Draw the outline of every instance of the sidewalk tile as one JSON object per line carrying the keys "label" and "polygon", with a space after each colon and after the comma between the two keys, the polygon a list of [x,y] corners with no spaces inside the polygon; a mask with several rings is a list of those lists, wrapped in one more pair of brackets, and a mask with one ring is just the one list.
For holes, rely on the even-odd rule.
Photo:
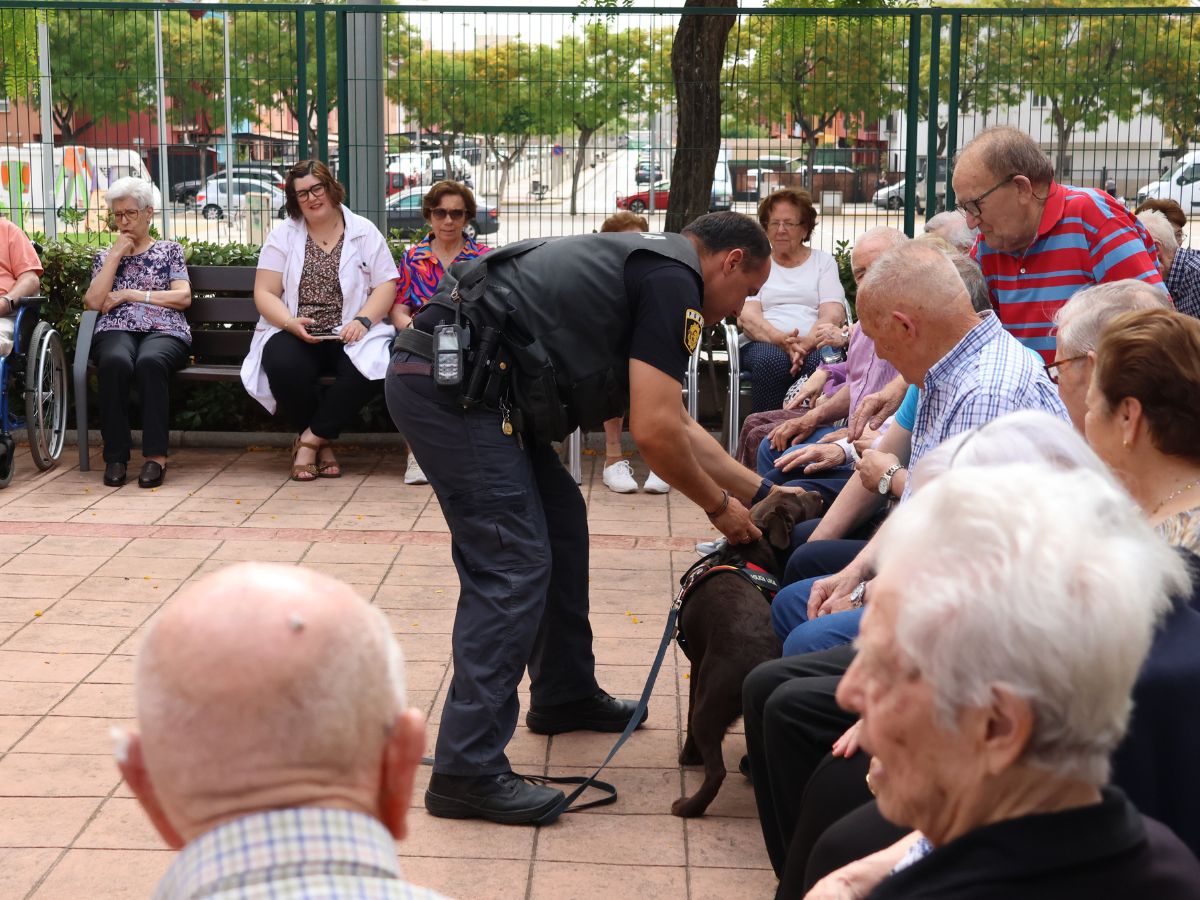
{"label": "sidewalk tile", "polygon": [[99,801],[94,798],[0,797],[0,847],[63,847],[71,841],[98,807]]}
{"label": "sidewalk tile", "polygon": [[663,900],[687,900],[688,894],[686,869],[680,866],[615,864],[603,865],[545,861],[539,858],[534,864],[530,900],[560,900],[565,897],[574,900],[609,900],[619,894]]}
{"label": "sidewalk tile", "polygon": [[607,863],[618,859],[622,865],[681,866],[685,864],[682,836],[683,820],[667,815],[572,816],[540,831],[536,855],[537,860],[583,863]]}
{"label": "sidewalk tile", "polygon": [[100,900],[101,895],[97,893],[97,885],[103,885],[103,900],[144,900],[152,895],[155,887],[177,855],[165,849],[159,850],[119,850],[71,849],[54,868],[33,896],[34,900],[78,900],[85,897],[95,900]]}
{"label": "sidewalk tile", "polygon": [[0,760],[0,795],[35,797],[106,797],[121,780],[114,760],[108,757],[71,754],[38,753],[9,753]]}

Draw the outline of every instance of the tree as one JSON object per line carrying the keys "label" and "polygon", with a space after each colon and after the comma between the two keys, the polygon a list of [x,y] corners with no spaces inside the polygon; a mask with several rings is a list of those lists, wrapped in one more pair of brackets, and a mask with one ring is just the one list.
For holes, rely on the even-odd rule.
{"label": "tree", "polygon": [[606,124],[620,119],[637,100],[654,100],[655,88],[665,78],[655,70],[654,33],[635,28],[617,32],[609,31],[602,22],[593,22],[584,26],[582,36],[568,34],[561,40],[545,67],[555,91],[546,104],[549,120],[559,115],[569,120],[577,133],[569,213],[576,216],[578,181],[591,139]]}
{"label": "tree", "polygon": [[[677,232],[709,209],[713,177],[719,152],[721,116],[720,76],[728,34],[736,20],[736,15],[685,15],[681,19],[671,52],[671,70],[676,92],[677,134],[665,230]],[[730,9],[737,9],[737,0],[686,0],[684,7],[714,5]]]}
{"label": "tree", "polygon": [[[790,118],[794,132],[808,144],[808,184],[812,184],[815,151],[826,131],[841,120],[851,138],[863,125],[877,120],[903,104],[904,92],[892,79],[897,56],[907,56],[903,45],[907,21],[897,17],[764,15],[761,33],[749,71],[747,103],[768,121],[777,121],[785,115]],[[847,0],[837,6],[860,7],[866,4],[860,0]],[[827,8],[833,3],[812,3]],[[876,7],[878,0],[869,0]]]}
{"label": "tree", "polygon": [[[165,92],[169,102],[167,113],[168,122],[193,127],[197,143],[209,143],[214,134],[224,131],[225,88],[223,23],[220,17],[206,15],[198,19],[189,13],[169,11],[163,15]],[[256,118],[255,106],[244,86],[235,81],[231,99],[232,115],[235,122]]]}
{"label": "tree", "polygon": [[1166,137],[1180,154],[1200,141],[1200,92],[1196,89],[1200,81],[1200,20],[1190,15],[1164,15],[1158,19],[1158,27],[1153,52],[1145,54],[1138,69],[1138,81],[1144,92],[1145,101],[1143,111],[1156,117],[1162,122]]}
{"label": "tree", "polygon": [[[395,78],[389,80],[386,91],[391,98],[401,103],[411,114],[415,114],[422,128],[434,130],[449,172],[450,160],[458,137],[468,132],[469,125],[479,118],[481,109],[489,102],[486,74],[480,71],[484,66],[476,51],[448,52],[430,49],[422,49],[403,60]],[[485,74],[485,81],[478,78],[478,74]]]}
{"label": "tree", "polygon": [[[133,115],[153,109],[155,104],[154,20],[152,12],[126,9],[61,9],[54,5],[47,10],[53,78],[52,117],[64,144],[75,143],[81,134],[100,120],[123,122]],[[98,65],[102,54],[103,66]]]}
{"label": "tree", "polygon": [[12,98],[33,95],[38,73],[37,25],[38,17],[45,16],[30,9],[6,8],[0,10],[0,72],[5,96]]}

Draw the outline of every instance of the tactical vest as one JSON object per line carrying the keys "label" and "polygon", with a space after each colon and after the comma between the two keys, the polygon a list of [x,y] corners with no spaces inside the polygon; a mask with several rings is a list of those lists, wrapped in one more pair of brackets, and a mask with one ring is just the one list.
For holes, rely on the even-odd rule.
{"label": "tactical vest", "polygon": [[562,440],[577,427],[595,428],[626,411],[629,396],[628,369],[633,320],[632,302],[626,295],[624,275],[627,258],[636,251],[647,251],[684,264],[695,273],[698,290],[703,291],[698,254],[688,238],[675,234],[607,233],[520,241],[449,267],[429,303],[455,309],[457,304],[476,329],[491,325],[501,333],[501,343],[512,363],[510,391],[512,405],[521,413],[523,431],[540,440]]}

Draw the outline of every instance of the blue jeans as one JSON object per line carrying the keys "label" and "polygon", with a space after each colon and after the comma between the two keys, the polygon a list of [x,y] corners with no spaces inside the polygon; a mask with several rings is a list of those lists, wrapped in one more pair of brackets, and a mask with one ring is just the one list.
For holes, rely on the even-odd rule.
{"label": "blue jeans", "polygon": [[[769,477],[776,483],[783,483],[788,477],[799,476],[803,473],[782,473],[777,470],[775,464],[782,455],[807,444],[817,443],[824,436],[833,432],[835,428],[828,426],[824,426],[815,429],[807,439],[799,444],[788,447],[781,451],[774,449],[769,439],[765,438],[760,442],[757,457],[757,471],[760,477]],[[779,477],[771,477],[770,473],[778,473]]]}
{"label": "blue jeans", "polygon": [[772,604],[772,626],[783,641],[783,656],[792,656],[831,648],[852,642],[857,635],[862,609],[856,609],[824,616],[810,620],[808,616],[807,607],[813,584],[823,576],[818,576],[793,583],[780,590]]}

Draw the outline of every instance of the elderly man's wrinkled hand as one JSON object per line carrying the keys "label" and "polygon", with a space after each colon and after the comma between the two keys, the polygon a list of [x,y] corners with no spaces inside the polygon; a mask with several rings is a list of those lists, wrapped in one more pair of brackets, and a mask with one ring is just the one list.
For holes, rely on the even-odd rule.
{"label": "elderly man's wrinkled hand", "polygon": [[[849,597],[854,588],[862,579],[858,568],[852,564],[840,572],[815,582],[810,592],[808,607],[808,618],[812,619],[829,612],[837,611],[832,608],[835,601],[841,599],[845,601],[845,608],[849,608]],[[827,606],[829,611],[822,612]]]}
{"label": "elderly man's wrinkled hand", "polygon": [[846,455],[840,446],[817,442],[787,453],[776,461],[776,466],[786,473],[799,468],[805,474],[820,472],[844,464]]}
{"label": "elderly man's wrinkled hand", "polygon": [[830,346],[842,348],[846,347],[848,343],[847,337],[843,335],[842,328],[828,323],[823,323],[815,326],[810,334],[814,341],[814,346],[819,347]]}
{"label": "elderly man's wrinkled hand", "polygon": [[898,458],[893,454],[873,449],[867,449],[862,453],[856,468],[862,484],[865,489],[873,493],[877,493],[880,480],[889,467],[899,464]]}

